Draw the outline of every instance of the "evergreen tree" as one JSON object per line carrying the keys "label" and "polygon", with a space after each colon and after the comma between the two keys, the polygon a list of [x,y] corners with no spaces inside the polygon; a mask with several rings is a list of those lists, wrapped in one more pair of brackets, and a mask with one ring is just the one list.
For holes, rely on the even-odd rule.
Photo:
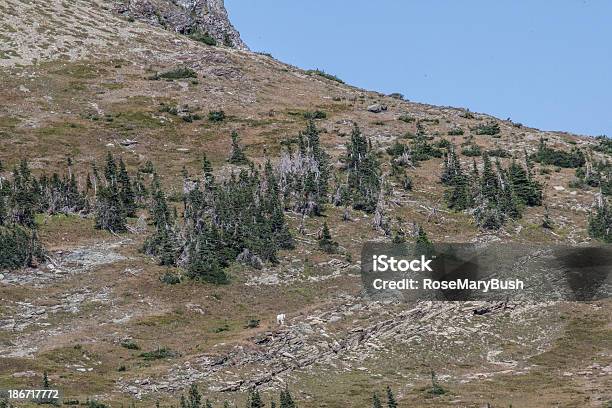
{"label": "evergreen tree", "polygon": [[118,186],[120,193],[121,200],[127,217],[134,217],[136,209],[135,198],[135,193],[134,193],[131,180],[125,166],[125,164],[120,157],[119,164],[119,171],[117,177]]}
{"label": "evergreen tree", "polygon": [[280,408],[296,408],[296,405],[294,401],[288,388],[286,386],[285,390],[281,390],[280,397]]}
{"label": "evergreen tree", "polygon": [[325,221],[322,230],[321,235],[318,241],[319,248],[325,252],[330,253],[336,253],[338,249],[338,243],[333,240],[330,231],[326,222]]}
{"label": "evergreen tree", "polygon": [[427,258],[431,258],[435,252],[434,247],[432,243],[429,239],[424,229],[419,225],[417,235],[415,239],[415,251],[417,256],[423,255]]}
{"label": "evergreen tree", "polygon": [[330,157],[320,145],[319,131],[316,127],[314,120],[309,120],[307,127],[302,136],[306,139],[308,149],[312,155],[316,163],[316,167],[318,175],[316,182],[316,195],[319,203],[323,203],[327,202],[327,198],[329,186],[329,181],[331,174]]}
{"label": "evergreen tree", "polygon": [[278,247],[285,249],[292,249],[295,247],[293,238],[286,223],[283,208],[280,197],[280,191],[278,183],[270,162],[268,159],[265,166],[265,183],[266,187],[265,196],[265,211],[269,217],[271,230],[275,241]]}
{"label": "evergreen tree", "polygon": [[372,408],[382,408],[382,404],[379,397],[377,393],[374,393],[372,397]]}
{"label": "evergreen tree", "polygon": [[394,395],[389,385],[386,387],[387,403],[387,407],[390,408],[397,408],[397,403]]}
{"label": "evergreen tree", "polygon": [[199,279],[209,283],[220,284],[228,283],[229,279],[223,270],[218,259],[216,246],[218,238],[214,228],[205,226],[203,231],[192,246],[191,254],[187,272],[190,277],[195,279]]}
{"label": "evergreen tree", "polygon": [[531,206],[537,206],[542,204],[542,188],[536,181],[531,179],[528,172],[513,159],[508,169],[508,180],[517,196],[522,202],[524,205]]}
{"label": "evergreen tree", "polygon": [[43,375],[43,379],[42,386],[43,389],[49,389],[50,387],[50,385],[47,372],[45,371]]}
{"label": "evergreen tree", "polygon": [[189,406],[191,408],[201,408],[201,400],[202,398],[196,385],[192,384],[189,390],[188,400]]}
{"label": "evergreen tree", "polygon": [[208,159],[206,155],[204,153],[202,161],[202,169],[204,177],[205,185],[209,188],[213,186],[215,181],[213,173],[213,168],[211,163]]}
{"label": "evergreen tree", "polygon": [[0,188],[0,227],[4,225],[8,222],[8,210],[5,195],[2,188]]}
{"label": "evergreen tree", "polygon": [[232,143],[232,151],[229,160],[230,164],[241,165],[246,165],[250,163],[243,151],[239,143],[239,139],[237,131],[233,131],[231,135]]}
{"label": "evergreen tree", "polygon": [[11,209],[13,219],[15,223],[31,228],[35,228],[35,215],[38,204],[38,199],[35,188],[33,188],[33,179],[27,162],[24,158],[20,163],[19,167],[14,169],[13,174],[12,193],[9,206]]}
{"label": "evergreen tree", "polygon": [[494,170],[488,154],[484,152],[483,157],[483,169],[481,179],[480,190],[482,195],[487,199],[495,203],[497,203],[498,196],[499,192],[499,182],[498,177]]}
{"label": "evergreen tree", "polygon": [[252,390],[250,394],[250,399],[249,397],[250,403],[250,408],[263,408],[264,404],[258,391],[256,390]]}
{"label": "evergreen tree", "polygon": [[355,126],[351,135],[351,139],[347,146],[348,186],[353,204],[353,208],[371,213],[375,211],[381,186],[380,177],[380,166],[377,159],[371,149],[370,143],[361,133],[358,127]]}
{"label": "evergreen tree", "polygon": [[126,212],[117,181],[118,177],[118,173],[117,166],[113,157],[109,152],[107,155],[105,173],[106,185],[98,188],[96,199],[96,204],[95,225],[97,229],[105,229],[114,232],[123,232],[127,230],[126,223]]}
{"label": "evergreen tree", "polygon": [[545,211],[542,223],[542,227],[546,229],[550,229],[550,230],[554,229],[554,224],[550,216],[550,213],[548,207],[545,207]]}
{"label": "evergreen tree", "polygon": [[596,206],[595,212],[590,213],[588,220],[588,232],[591,237],[607,243],[612,243],[612,213],[608,200],[601,196]]}

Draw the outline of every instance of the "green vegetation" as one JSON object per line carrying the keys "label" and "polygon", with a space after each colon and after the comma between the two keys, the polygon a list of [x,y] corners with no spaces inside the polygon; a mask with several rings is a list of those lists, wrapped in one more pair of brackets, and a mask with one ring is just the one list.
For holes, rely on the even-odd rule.
{"label": "green vegetation", "polygon": [[494,136],[500,133],[500,129],[499,125],[495,122],[489,122],[482,124],[478,124],[478,125],[471,129],[475,134],[480,135],[487,135]]}
{"label": "green vegetation", "polygon": [[225,120],[226,116],[225,112],[222,110],[218,110],[220,111],[210,111],[208,115],[208,120],[212,122],[222,122]]}
{"label": "green vegetation", "polygon": [[132,340],[126,340],[121,342],[121,346],[129,350],[140,350],[140,347]]}
{"label": "green vegetation", "polygon": [[336,253],[338,250],[338,243],[333,240],[327,224],[327,221],[323,225],[322,230],[320,236],[318,240],[318,244],[320,249],[327,253]]}
{"label": "green vegetation", "polygon": [[507,219],[520,219],[524,206],[538,206],[542,204],[542,187],[532,176],[530,171],[531,165],[527,157],[527,171],[514,160],[507,169],[502,169],[500,162],[495,163],[496,171],[487,153],[483,153],[483,167],[482,174],[479,174],[475,162],[471,174],[465,174],[453,148],[445,158],[444,167],[441,177],[441,182],[449,187],[444,194],[448,207],[456,211],[474,209],[474,214],[477,224],[485,229],[499,229]]}
{"label": "green vegetation", "polygon": [[347,190],[354,209],[361,210],[370,213],[374,212],[378,201],[381,184],[380,176],[381,172],[380,165],[377,158],[372,150],[371,143],[361,133],[359,128],[355,126],[351,135],[351,139],[347,146],[347,156],[346,158],[348,170]]}
{"label": "green vegetation", "polygon": [[455,127],[448,131],[448,135],[451,136],[459,136],[464,134],[464,130],[459,127]]}
{"label": "green vegetation", "polygon": [[95,222],[96,228],[108,230],[114,232],[123,232],[127,231],[127,217],[134,217],[136,208],[136,194],[134,191],[132,182],[126,170],[123,160],[120,158],[118,167],[115,159],[109,152],[106,159],[106,164],[104,174],[104,183],[102,183],[95,167],[93,169],[94,179],[93,183],[96,187]]}
{"label": "green vegetation", "polygon": [[567,168],[575,168],[583,166],[585,163],[585,158],[583,152],[576,147],[572,147],[571,151],[567,152],[551,148],[547,146],[543,138],[541,138],[537,152],[532,157],[535,162],[547,165],[552,165]]}
{"label": "green vegetation", "polygon": [[462,148],[461,154],[465,156],[472,157],[482,156],[482,151],[479,145],[472,144]]}
{"label": "green vegetation", "polygon": [[200,31],[191,32],[188,36],[192,39],[199,42],[212,46],[216,46],[217,45],[217,41],[211,36],[207,33],[204,33]]}
{"label": "green vegetation", "polygon": [[330,80],[343,84],[345,82],[341,80],[341,79],[334,75],[330,74],[318,69],[314,69],[316,70],[308,70],[307,69],[306,74],[311,75],[317,75],[327,79]]}
{"label": "green vegetation", "polygon": [[596,137],[598,144],[594,149],[594,150],[610,155],[612,155],[612,139],[605,136],[600,136]]}
{"label": "green vegetation", "polygon": [[603,242],[608,243],[612,243],[612,212],[610,209],[610,204],[608,200],[604,198],[600,198],[600,199],[595,207],[595,211],[590,214],[588,220],[588,231],[590,236]]}
{"label": "green vegetation", "polygon": [[305,112],[303,116],[305,117],[303,118],[310,120],[319,119],[323,119],[327,118],[327,114],[323,111],[319,110],[315,110],[315,111],[310,112]]}
{"label": "green vegetation", "polygon": [[402,121],[406,123],[411,123],[416,121],[416,118],[407,114],[403,114],[398,117],[398,120]]}
{"label": "green vegetation", "polygon": [[147,78],[150,80],[157,80],[161,79],[172,80],[182,79],[197,78],[197,73],[193,70],[187,67],[179,67],[172,70],[156,74]]}
{"label": "green vegetation", "polygon": [[229,163],[236,165],[248,165],[249,161],[243,151],[241,146],[239,144],[239,140],[237,132],[233,131],[231,135],[232,143],[232,149],[231,154],[229,160],[228,158]]}
{"label": "green vegetation", "polygon": [[411,149],[411,156],[412,160],[417,161],[426,161],[433,158],[439,158],[443,157],[444,153],[442,150],[432,145],[428,142],[428,138],[425,133],[424,129],[420,123],[417,126],[417,133],[413,139],[410,147]]}
{"label": "green vegetation", "polygon": [[161,347],[151,351],[140,353],[139,357],[143,358],[145,361],[149,361],[163,359],[174,358],[180,355],[176,352],[170,349],[165,347]]}
{"label": "green vegetation", "polygon": [[437,395],[442,395],[448,392],[441,386],[439,384],[436,377],[436,374],[433,370],[431,373],[431,386],[425,389],[425,390],[428,394]]}

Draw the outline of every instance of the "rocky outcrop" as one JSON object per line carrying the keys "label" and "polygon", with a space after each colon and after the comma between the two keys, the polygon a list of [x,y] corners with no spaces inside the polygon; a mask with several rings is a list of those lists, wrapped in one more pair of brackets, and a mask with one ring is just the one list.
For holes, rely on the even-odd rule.
{"label": "rocky outcrop", "polygon": [[243,50],[249,49],[241,38],[239,33],[230,22],[223,0],[122,0],[116,11],[121,14],[157,26],[183,34],[187,34],[196,32],[206,34],[215,39],[217,43]]}

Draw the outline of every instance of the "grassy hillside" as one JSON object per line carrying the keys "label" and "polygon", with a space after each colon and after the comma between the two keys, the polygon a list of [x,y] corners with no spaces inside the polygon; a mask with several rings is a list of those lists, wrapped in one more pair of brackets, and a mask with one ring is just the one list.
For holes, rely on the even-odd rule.
{"label": "grassy hillside", "polygon": [[[472,312],[480,303],[424,303],[408,306],[370,299],[362,293],[358,261],[363,242],[390,238],[372,227],[373,215],[351,210],[351,222],[343,222],[343,208],[328,205],[323,217],[307,217],[301,234],[299,213],[285,214],[297,244],[296,250],[280,250],[280,263],[258,270],[235,263],[228,268],[231,284],[218,286],[188,280],[170,286],[159,279],[170,270],[140,251],[147,232],[119,234],[95,230],[92,217],[38,215],[39,235],[51,258],[37,267],[2,273],[0,292],[0,388],[39,388],[44,371],[65,396],[83,401],[89,397],[116,406],[138,399],[137,406],[170,405],[193,382],[220,407],[225,399],[243,404],[247,389],[257,385],[267,400],[288,384],[300,407],[369,406],[372,393],[391,385],[402,406],[482,406],[489,402],[495,407],[604,406],[610,396],[610,302],[518,304],[479,317]],[[414,184],[407,192],[390,176],[392,159],[386,150],[398,141],[407,145],[422,131],[433,145],[445,139],[454,144],[463,167],[470,169],[474,158],[481,167],[483,158],[460,153],[472,150],[507,152],[499,161],[503,166],[537,152],[539,143],[567,152],[577,146],[596,161],[610,156],[596,150],[596,139],[558,132],[548,132],[463,109],[425,105],[353,87],[315,71],[305,71],[260,54],[212,46],[112,15],[112,2],[6,0],[0,7],[0,155],[6,179],[22,157],[27,158],[34,173],[66,172],[66,158],[72,158],[77,181],[82,188],[94,162],[101,166],[108,151],[122,158],[131,172],[153,161],[174,207],[181,212],[182,169],[199,175],[203,152],[212,162],[217,177],[224,178],[237,167],[227,163],[231,148],[230,132],[237,131],[247,157],[259,165],[269,158],[276,162],[283,147],[295,140],[315,111],[322,145],[331,156],[334,171],[341,175],[347,142],[355,123],[370,140],[392,189],[387,210],[390,219],[402,219],[408,231],[421,224],[431,240],[453,242],[502,241],[588,243],[587,218],[599,189],[574,187],[575,169],[534,162],[533,175],[543,186],[543,198],[555,228],[542,228],[545,206],[527,207],[522,217],[493,232],[480,229],[470,213],[449,210],[440,181],[444,158],[430,158],[406,169]],[[316,238],[325,220],[343,251],[335,255],[320,251]],[[446,392],[438,396],[427,392],[432,369]],[[278,313],[287,313],[287,326],[278,327],[275,318]],[[224,111],[223,121],[210,120],[209,113]],[[370,112],[375,104],[387,106],[380,113]],[[194,73],[183,79],[177,69]]]}

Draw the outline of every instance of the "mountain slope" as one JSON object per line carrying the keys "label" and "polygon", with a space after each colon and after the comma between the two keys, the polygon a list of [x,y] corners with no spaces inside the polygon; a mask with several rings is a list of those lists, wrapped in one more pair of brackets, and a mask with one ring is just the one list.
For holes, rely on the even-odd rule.
{"label": "mountain slope", "polygon": [[[148,407],[157,400],[175,405],[178,394],[195,381],[220,406],[225,398],[242,402],[246,388],[257,385],[268,397],[288,383],[302,407],[368,406],[372,392],[392,386],[405,406],[509,406],[601,406],[610,396],[610,301],[590,303],[553,303],[496,305],[489,314],[477,315],[473,310],[488,306],[480,303],[423,302],[409,307],[368,298],[362,292],[358,261],[363,241],[389,239],[373,225],[374,215],[352,210],[350,223],[343,221],[343,210],[330,205],[323,217],[307,217],[300,229],[300,214],[286,213],[298,245],[294,251],[280,251],[280,263],[258,270],[241,265],[231,266],[232,284],[223,287],[188,281],[172,286],[159,281],[168,269],[141,252],[145,234],[115,234],[94,230],[92,219],[73,216],[39,216],[41,237],[52,259],[38,268],[4,273],[0,281],[0,387],[37,388],[44,370],[67,397],[96,399],[118,404],[137,397]],[[555,229],[541,228],[545,207],[527,207],[524,216],[496,231],[484,231],[475,224],[471,213],[450,211],[444,204],[444,186],[439,183],[444,159],[434,157],[406,170],[413,180],[413,191],[404,191],[392,177],[387,148],[422,131],[433,143],[446,139],[462,150],[462,145],[506,151],[522,162],[525,153],[536,153],[541,138],[564,152],[575,146],[588,151],[599,143],[595,139],[558,132],[546,132],[463,109],[419,104],[352,87],[315,72],[307,72],[264,55],[223,46],[211,47],[181,34],[117,14],[115,1],[5,1],[0,6],[0,141],[0,159],[5,165],[4,178],[20,158],[28,158],[35,173],[65,171],[66,158],[71,156],[80,186],[94,163],[102,163],[108,151],[121,156],[131,171],[153,161],[175,206],[180,210],[184,167],[191,175],[200,173],[202,152],[212,160],[217,176],[224,177],[237,168],[227,163],[233,129],[238,132],[247,155],[257,164],[273,158],[306,127],[305,113],[320,110],[326,117],[317,120],[322,144],[331,155],[334,168],[341,173],[347,142],[355,123],[372,141],[392,190],[386,210],[390,219],[402,218],[409,236],[421,224],[433,241],[465,242],[500,241],[588,244],[586,219],[599,190],[572,188],[576,169],[534,164],[533,174],[544,186],[544,199]],[[345,253],[330,255],[319,251],[316,238],[324,219]],[[433,369],[448,393],[435,398],[425,391]],[[187,67],[195,72],[196,78],[160,79],[158,75]],[[177,353],[149,361],[140,355],[165,347]],[[220,123],[207,120],[208,112],[223,110],[227,118]],[[500,127],[496,135],[478,134],[479,125]],[[275,323],[277,313],[287,313],[287,326],[279,328]],[[176,10],[167,2],[150,2],[161,10]],[[474,157],[459,155],[464,168],[470,168]],[[376,114],[367,109],[376,103],[388,107]],[[184,120],[186,113],[202,116],[201,120]],[[251,320],[260,320],[259,327],[249,327]],[[512,159],[499,158],[505,167]]]}

